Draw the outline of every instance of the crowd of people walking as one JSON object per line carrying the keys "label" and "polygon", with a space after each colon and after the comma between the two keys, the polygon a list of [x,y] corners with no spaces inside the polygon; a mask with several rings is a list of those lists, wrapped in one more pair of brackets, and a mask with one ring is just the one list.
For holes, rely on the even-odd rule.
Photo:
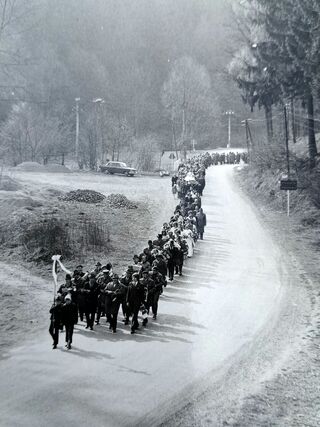
{"label": "crowd of people walking", "polygon": [[219,165],[230,164],[234,165],[236,164],[240,164],[240,162],[248,163],[248,153],[246,152],[235,152],[229,151],[231,152],[223,153],[216,153],[212,154],[211,159],[212,157],[212,165]]}
{"label": "crowd of people walking", "polygon": [[203,239],[206,222],[206,216],[201,206],[201,197],[206,184],[205,177],[207,167],[214,164],[214,157],[206,153],[187,160],[179,165],[177,174],[172,177],[172,189],[179,201],[172,216],[168,222],[164,223],[160,232],[155,240],[149,240],[141,254],[134,254],[132,262],[121,277],[113,269],[111,263],[102,264],[98,261],[91,271],[83,272],[83,265],[78,265],[72,274],[66,274],[65,281],[59,288],[53,304],[50,310],[51,318],[49,332],[53,339],[53,349],[57,348],[59,341],[59,333],[65,328],[66,348],[71,349],[74,326],[78,321],[85,322],[85,328],[92,330],[104,318],[113,334],[117,332],[118,314],[121,306],[124,325],[130,325],[132,335],[142,326],[147,326],[151,312],[153,321],[157,319],[159,299],[168,283],[174,280],[174,275],[183,275],[183,266],[186,259],[193,256],[195,245],[198,239]]}

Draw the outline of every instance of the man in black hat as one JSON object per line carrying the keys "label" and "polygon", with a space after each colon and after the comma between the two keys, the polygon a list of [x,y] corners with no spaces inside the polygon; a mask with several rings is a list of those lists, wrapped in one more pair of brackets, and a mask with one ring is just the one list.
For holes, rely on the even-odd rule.
{"label": "man in black hat", "polygon": [[78,270],[75,270],[73,275],[73,279],[72,280],[75,286],[76,290],[76,301],[74,301],[76,304],[78,309],[80,320],[83,321],[85,312],[85,298],[84,289],[86,278],[84,274],[81,276]]}
{"label": "man in black hat", "polygon": [[159,269],[158,270],[163,276],[165,278],[167,274],[167,262],[165,261],[163,256],[162,253],[158,253],[156,256],[156,260],[154,261],[153,266],[155,266]]}
{"label": "man in black hat", "polygon": [[150,307],[151,306],[153,314],[153,319],[156,320],[158,311],[158,304],[161,293],[162,294],[163,290],[163,286],[166,286],[166,281],[162,274],[158,271],[158,269],[155,265],[152,269],[152,271],[151,278],[154,283],[154,288],[151,294],[148,299],[148,311]]}
{"label": "man in black hat", "polygon": [[179,250],[175,245],[173,239],[171,239],[169,243],[169,245],[166,249],[168,270],[169,280],[172,281],[174,277],[175,266],[176,266],[178,261],[179,255]]}
{"label": "man in black hat", "polygon": [[97,308],[98,299],[98,295],[99,289],[96,280],[95,276],[92,272],[89,277],[89,281],[85,284],[84,288],[85,296],[85,312],[86,320],[87,326],[86,324],[86,329],[91,328],[89,329],[93,330],[95,315]]}
{"label": "man in black hat", "polygon": [[113,274],[112,281],[106,287],[105,294],[106,292],[106,315],[110,322],[110,328],[114,334],[116,333],[117,323],[117,318],[120,304],[125,296],[125,287],[120,283],[118,274]]}
{"label": "man in black hat", "polygon": [[83,272],[83,267],[80,263],[76,268],[76,269],[78,272],[80,277],[82,277],[86,274]]}
{"label": "man in black hat", "polygon": [[138,317],[139,311],[146,298],[146,291],[143,285],[140,284],[139,273],[133,273],[132,280],[129,286],[126,299],[128,310],[132,315],[131,334],[134,334],[139,327]]}
{"label": "man in black hat", "polygon": [[[97,307],[97,311],[96,324],[99,324],[101,316],[105,315],[105,308],[106,292],[105,294],[106,286],[113,280],[110,276],[110,271],[106,269],[104,269],[98,276],[97,280],[98,286],[98,294]],[[107,319],[108,322],[111,319]]]}
{"label": "man in black hat", "polygon": [[158,248],[162,249],[165,243],[165,239],[164,241],[163,236],[162,234],[158,234],[157,238],[154,242],[153,240],[153,246]]}
{"label": "man in black hat", "polygon": [[[149,311],[149,307],[153,304],[151,302],[153,299],[153,294],[155,290],[155,284],[151,277],[150,276],[148,271],[143,271],[142,276],[140,280],[140,284],[143,286],[146,291],[146,299],[144,303],[145,308]],[[145,327],[148,322],[147,316],[143,321],[143,324]]]}
{"label": "man in black hat", "polygon": [[66,274],[65,279],[65,283],[62,284],[59,288],[57,293],[61,296],[62,300],[63,302],[65,297],[68,293],[72,294],[74,291],[74,287],[72,281],[71,275],[70,274]]}
{"label": "man in black hat", "polygon": [[102,264],[99,262],[97,262],[93,271],[92,272],[97,276],[101,271]]}
{"label": "man in black hat", "polygon": [[53,339],[53,349],[56,349],[59,341],[59,334],[60,326],[62,319],[62,310],[61,312],[62,305],[62,301],[61,296],[57,296],[54,303],[51,308],[50,311],[50,315],[51,313],[49,332]]}
{"label": "man in black hat", "polygon": [[[130,264],[127,269],[125,274],[120,280],[121,284],[125,287],[125,295],[127,294],[129,285],[132,280],[132,276],[134,272],[134,270],[132,266]],[[130,312],[129,311],[127,308],[126,302],[126,298],[125,297],[122,303],[122,310],[125,324],[128,325],[129,323]]]}

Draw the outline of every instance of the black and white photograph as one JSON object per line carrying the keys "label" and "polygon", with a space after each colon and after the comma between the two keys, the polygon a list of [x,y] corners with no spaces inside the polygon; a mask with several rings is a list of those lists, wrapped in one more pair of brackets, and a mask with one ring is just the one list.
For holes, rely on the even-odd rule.
{"label": "black and white photograph", "polygon": [[0,0],[0,427],[320,427],[320,0]]}

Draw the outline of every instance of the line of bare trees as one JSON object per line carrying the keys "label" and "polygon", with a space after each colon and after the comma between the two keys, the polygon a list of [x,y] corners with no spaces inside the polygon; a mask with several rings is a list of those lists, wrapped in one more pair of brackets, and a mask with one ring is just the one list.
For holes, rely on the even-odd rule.
{"label": "line of bare trees", "polygon": [[[108,159],[130,160],[147,167],[135,154],[166,149],[185,150],[191,148],[191,141],[196,139],[198,148],[221,144],[220,138],[225,136],[225,125],[222,113],[228,108],[244,110],[240,100],[234,97],[230,77],[226,71],[230,56],[225,47],[228,41],[232,43],[229,6],[224,1],[148,0],[84,0],[1,0],[0,6],[0,156],[13,165],[26,160],[46,162],[56,159],[78,160],[79,166],[93,169]],[[75,98],[79,98],[79,140],[78,159],[75,158],[76,111]]]}

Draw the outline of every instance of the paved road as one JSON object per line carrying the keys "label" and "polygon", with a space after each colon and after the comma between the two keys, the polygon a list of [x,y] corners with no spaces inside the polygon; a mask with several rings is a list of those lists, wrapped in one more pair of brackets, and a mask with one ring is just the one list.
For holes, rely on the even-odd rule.
{"label": "paved road", "polygon": [[281,298],[281,273],[278,266],[279,251],[257,219],[250,205],[239,192],[232,180],[232,167],[209,168],[203,205],[208,221],[204,241],[198,243],[194,258],[187,261],[182,278],[177,278],[165,291],[160,301],[159,316],[156,322],[150,321],[149,327],[133,337],[128,328],[120,325],[117,335],[112,335],[103,324],[92,332],[85,330],[81,324],[76,327],[73,351],[65,351],[62,342],[58,350],[51,351],[51,340],[45,331],[39,331],[38,340],[12,350],[9,357],[0,363],[0,426],[94,426],[117,426],[156,425],[157,413],[165,414],[170,405],[185,393],[186,387],[196,381],[200,381],[253,338],[276,308]]}

